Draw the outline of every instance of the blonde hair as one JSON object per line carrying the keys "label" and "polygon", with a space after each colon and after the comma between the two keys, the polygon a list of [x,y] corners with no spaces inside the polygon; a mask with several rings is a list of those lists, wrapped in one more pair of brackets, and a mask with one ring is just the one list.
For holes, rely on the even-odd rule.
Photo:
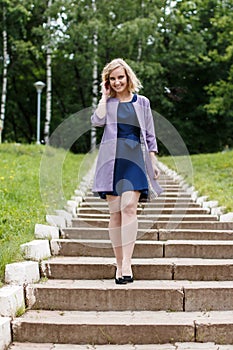
{"label": "blonde hair", "polygon": [[[138,92],[142,86],[141,82],[140,81],[132,69],[124,60],[120,58],[115,58],[117,59],[114,59],[110,62],[103,68],[102,75],[102,84],[104,84],[109,81],[109,77],[112,71],[117,68],[122,67],[123,67],[127,76],[128,86],[129,92]],[[116,94],[111,87],[110,97],[115,97]]]}

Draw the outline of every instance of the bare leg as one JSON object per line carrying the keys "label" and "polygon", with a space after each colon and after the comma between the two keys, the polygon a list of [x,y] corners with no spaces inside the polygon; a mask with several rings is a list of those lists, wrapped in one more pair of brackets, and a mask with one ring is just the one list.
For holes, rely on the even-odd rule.
{"label": "bare leg", "polygon": [[131,260],[133,253],[136,239],[137,235],[138,224],[137,217],[137,206],[140,195],[139,191],[129,191],[123,193],[121,199],[121,225],[122,247],[123,258],[122,267],[122,276],[132,276]]}
{"label": "bare leg", "polygon": [[114,253],[116,259],[117,267],[116,274],[116,278],[122,277],[122,261],[123,257],[122,252],[121,228],[121,214],[120,207],[121,197],[119,196],[115,196],[107,195],[107,199],[109,208],[110,215],[109,228],[109,235],[112,245]]}

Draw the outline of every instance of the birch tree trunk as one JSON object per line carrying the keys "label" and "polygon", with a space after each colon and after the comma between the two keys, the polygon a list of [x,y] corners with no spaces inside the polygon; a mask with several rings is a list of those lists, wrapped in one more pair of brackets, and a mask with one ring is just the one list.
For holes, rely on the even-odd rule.
{"label": "birch tree trunk", "polygon": [[[98,30],[96,26],[96,28],[93,37],[93,62],[92,81],[92,91],[93,95],[92,100],[92,105],[93,109],[95,109],[97,105],[98,91],[98,66],[97,62],[98,48]],[[91,149],[93,152],[96,148],[96,128],[92,126],[91,133]],[[96,4],[95,0],[92,0],[92,4],[93,12],[96,13]]]}
{"label": "birch tree trunk", "polygon": [[2,141],[2,132],[4,128],[5,113],[6,107],[7,87],[7,74],[8,70],[7,69],[9,61],[9,58],[7,48],[7,38],[6,19],[6,9],[4,3],[3,6],[3,33],[2,31],[3,39],[3,75],[2,86],[1,105],[0,125],[0,144]]}
{"label": "birch tree trunk", "polygon": [[[137,60],[137,62],[140,62],[141,61],[142,53],[142,40],[140,36],[139,35],[138,45]],[[140,10],[139,19],[140,17],[143,18],[144,10],[145,5],[143,0],[142,0],[140,6]]]}
{"label": "birch tree trunk", "polygon": [[[51,65],[52,61],[52,51],[50,45],[51,45],[50,41],[51,39],[49,34],[47,47],[46,54],[46,84],[47,88],[46,93],[46,113],[44,129],[44,140],[46,144],[48,143],[49,139],[50,130],[51,118],[51,114],[52,94],[52,69]],[[48,15],[47,24],[47,28],[50,34],[51,19],[50,15]],[[52,0],[48,0],[48,9],[50,8],[52,4]]]}

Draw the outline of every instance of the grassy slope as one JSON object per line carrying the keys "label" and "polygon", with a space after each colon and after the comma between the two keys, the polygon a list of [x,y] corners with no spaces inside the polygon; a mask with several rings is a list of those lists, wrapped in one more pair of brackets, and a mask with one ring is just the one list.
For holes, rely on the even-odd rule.
{"label": "grassy slope", "polygon": [[[20,244],[34,239],[34,227],[36,223],[45,223],[46,208],[41,199],[39,181],[39,173],[41,158],[45,149],[45,146],[29,145],[2,144],[0,147],[0,207],[1,211],[0,220],[0,282],[3,278],[5,264],[23,259],[20,253]],[[82,161],[85,156],[67,153],[65,159],[62,170],[63,191],[67,200],[72,196],[78,183],[78,170]]]}
{"label": "grassy slope", "polygon": [[[200,195],[208,195],[209,200],[218,200],[220,206],[225,206],[227,211],[233,211],[233,151],[222,153],[208,154],[192,155],[191,159],[193,170],[193,184],[190,179],[186,180],[194,185],[196,190],[198,190]],[[174,159],[171,157],[162,157],[161,160],[163,163],[177,171],[174,163]]]}

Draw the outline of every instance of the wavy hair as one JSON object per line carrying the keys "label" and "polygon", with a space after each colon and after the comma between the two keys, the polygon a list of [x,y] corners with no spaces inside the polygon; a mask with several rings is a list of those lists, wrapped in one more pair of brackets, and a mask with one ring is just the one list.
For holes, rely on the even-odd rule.
{"label": "wavy hair", "polygon": [[[109,77],[112,71],[117,68],[122,67],[124,68],[127,77],[128,85],[129,92],[138,92],[142,87],[142,85],[140,81],[130,66],[121,58],[118,58],[114,59],[110,62],[103,68],[102,75],[102,84],[104,84],[109,81]],[[115,97],[116,93],[111,87],[110,97]]]}

